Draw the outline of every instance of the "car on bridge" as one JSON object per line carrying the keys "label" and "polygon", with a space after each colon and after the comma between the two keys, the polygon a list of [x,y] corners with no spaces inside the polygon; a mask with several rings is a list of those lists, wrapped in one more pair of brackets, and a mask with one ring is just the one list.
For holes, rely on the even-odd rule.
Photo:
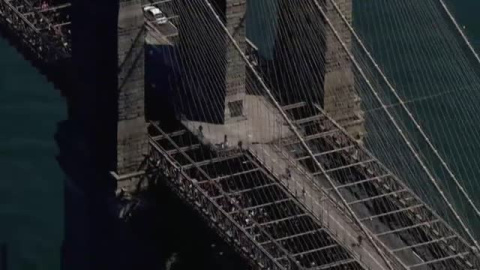
{"label": "car on bridge", "polygon": [[168,21],[168,19],[164,13],[158,8],[154,6],[147,6],[143,8],[143,10],[148,20],[155,21],[155,22],[160,25],[166,24]]}

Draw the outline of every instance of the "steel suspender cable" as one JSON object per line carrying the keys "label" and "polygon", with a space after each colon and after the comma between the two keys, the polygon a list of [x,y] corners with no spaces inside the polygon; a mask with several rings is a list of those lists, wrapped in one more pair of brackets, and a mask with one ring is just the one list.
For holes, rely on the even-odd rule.
{"label": "steel suspender cable", "polygon": [[451,13],[449,9],[445,3],[444,0],[438,0],[443,9],[447,14],[449,18],[454,25],[456,29],[462,37],[468,47],[472,53],[479,64],[480,64],[480,58],[479,56],[464,33],[463,32],[456,20],[454,16]]}
{"label": "steel suspender cable", "polygon": [[[313,159],[318,167],[324,172],[323,166],[314,158],[314,155],[309,148],[298,131],[289,118],[282,109],[280,105],[276,100],[272,93],[261,77],[258,74],[253,66],[248,60],[244,53],[241,49],[236,41],[224,25],[220,17],[217,15],[215,10],[208,0],[205,0],[205,2],[208,6],[213,14],[215,14],[217,21],[222,27],[228,36],[230,40],[242,57],[243,61],[247,64],[248,67],[258,80],[268,96],[280,113],[282,117],[287,123],[290,127],[290,128],[301,142],[302,145]],[[394,269],[391,264],[389,260],[385,255],[376,242],[369,233],[363,224],[360,222],[343,197],[335,187],[332,180],[327,174],[325,174],[332,187],[334,187],[337,194],[341,199],[346,206],[349,212],[355,220],[357,224],[363,231],[368,238],[382,257],[390,269]]]}
{"label": "steel suspender cable", "polygon": [[477,216],[480,217],[480,210],[476,206],[464,188],[460,183],[444,160],[440,155],[438,151],[427,136],[406,105],[393,86],[373,58],[370,53],[356,33],[350,24],[342,13],[337,5],[334,0],[329,0],[334,6],[339,15],[340,15],[352,34],[364,52],[365,52],[377,71],[381,76],[387,85],[398,101],[398,102],[405,111],[415,126],[442,164],[454,181],[457,186],[465,197],[473,209],[474,209]]}
{"label": "steel suspender cable", "polygon": [[[337,38],[341,43],[343,48],[347,53],[349,57],[362,75],[380,104],[382,104],[382,108],[389,117],[391,122],[393,123],[398,130],[400,134],[405,141],[407,145],[423,168],[438,191],[458,221],[462,226],[465,231],[471,239],[477,249],[480,250],[480,246],[468,228],[458,214],[455,209],[446,196],[430,172],[425,166],[423,161],[415,150],[413,146],[391,114],[383,103],[380,97],[376,91],[373,87],[370,82],[361,69],[358,63],[346,46],[340,37],[323,10],[323,9],[319,4],[317,0],[314,0],[319,11],[324,17]],[[387,82],[388,81],[383,74],[376,63],[372,58],[375,68],[377,68]],[[348,22],[346,22],[348,26],[353,33],[356,39],[358,38]],[[346,20],[343,14],[340,14],[345,23]],[[334,3],[337,12],[339,12],[338,6]],[[397,95],[392,86],[391,88],[396,95]],[[369,53],[369,57],[371,57]]]}

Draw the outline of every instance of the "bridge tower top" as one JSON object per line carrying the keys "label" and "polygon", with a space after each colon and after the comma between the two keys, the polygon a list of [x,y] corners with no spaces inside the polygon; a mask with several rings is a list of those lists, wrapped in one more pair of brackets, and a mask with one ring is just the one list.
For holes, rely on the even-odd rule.
{"label": "bridge tower top", "polygon": [[[226,34],[219,26],[216,19],[201,1],[180,0],[180,34],[180,40],[181,60],[187,77],[191,78],[188,84],[183,84],[184,95],[180,100],[181,113],[191,120],[215,123],[223,123],[245,117],[243,107],[244,106],[246,73],[245,64]],[[241,47],[245,52],[246,46],[246,29],[245,25],[246,7],[246,0],[215,0],[213,3],[219,16],[223,19],[227,27]],[[197,65],[212,62],[218,69],[213,71]],[[200,18],[196,14],[200,11],[205,15]],[[192,61],[190,60],[202,58],[202,61]],[[198,44],[209,44],[205,46],[195,46]],[[190,83],[204,81],[194,85]]]}

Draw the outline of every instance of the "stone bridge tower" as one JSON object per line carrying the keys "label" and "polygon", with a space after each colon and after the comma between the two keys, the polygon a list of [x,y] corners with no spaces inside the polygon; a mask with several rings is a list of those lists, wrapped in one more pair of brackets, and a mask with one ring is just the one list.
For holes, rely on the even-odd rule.
{"label": "stone bridge tower", "polygon": [[77,86],[71,104],[71,114],[82,123],[82,128],[86,134],[89,156],[92,162],[99,172],[115,171],[120,175],[131,173],[137,170],[147,149],[147,135],[144,105],[144,49],[145,31],[141,0],[75,0],[73,4],[74,10],[72,23],[73,29],[73,60],[77,82]]}
{"label": "stone bridge tower", "polygon": [[146,31],[144,24],[144,18],[141,4],[141,0],[121,0],[119,5],[118,26],[118,45],[117,49],[118,81],[117,87],[118,91],[118,104],[117,111],[118,115],[117,130],[117,154],[116,171],[120,174],[130,173],[135,171],[143,160],[144,156],[147,152],[148,141],[145,116],[145,98],[144,83],[145,57],[144,46]]}
{"label": "stone bridge tower", "polygon": [[[274,77],[269,80],[279,102],[284,105],[305,101],[321,104],[325,110],[336,120],[347,129],[354,138],[361,139],[364,133],[364,128],[361,101],[355,90],[353,67],[345,51],[319,11],[315,1],[304,1],[300,6],[296,1],[286,0],[265,0],[248,7],[264,10],[268,7],[272,11],[268,13],[251,10],[249,19],[252,27],[258,29],[249,29],[251,39],[259,47],[263,49],[260,54],[262,58],[260,67],[267,78]],[[352,43],[351,34],[330,0],[317,0],[339,34],[343,42],[351,49]],[[350,23],[352,22],[352,0],[335,0],[340,9]],[[270,34],[265,34],[266,29],[273,29]],[[264,14],[269,14],[269,17],[261,18]]]}
{"label": "stone bridge tower", "polygon": [[[326,35],[325,68],[324,95],[324,109],[357,140],[361,140],[363,138],[365,131],[363,115],[360,98],[355,90],[355,82],[353,69],[353,65],[347,55],[341,44],[336,37],[330,27],[326,26],[325,37]],[[348,28],[335,8],[331,1],[326,1],[324,8],[341,39],[350,50],[352,49],[352,36]],[[350,24],[352,24],[352,17],[353,13],[352,0],[336,0],[337,5]]]}

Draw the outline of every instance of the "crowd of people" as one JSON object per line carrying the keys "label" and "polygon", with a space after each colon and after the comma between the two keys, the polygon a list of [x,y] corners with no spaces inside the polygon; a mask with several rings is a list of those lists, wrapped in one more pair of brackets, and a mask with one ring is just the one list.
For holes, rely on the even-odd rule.
{"label": "crowd of people", "polygon": [[[209,197],[242,228],[248,232],[255,242],[259,243],[275,258],[285,258],[279,261],[290,268],[297,263],[306,267],[312,267],[343,259],[347,256],[343,250],[335,250],[335,252],[310,253],[307,251],[319,246],[328,246],[334,243],[333,239],[322,231],[320,226],[291,200],[286,192],[272,181],[267,175],[258,171],[239,176],[231,177],[232,173],[228,166],[224,167],[216,165],[214,178],[207,177],[198,169],[194,167],[185,172],[180,169],[169,169],[168,175],[170,179],[174,179],[191,200],[198,202],[206,201],[204,197]],[[241,168],[245,159],[239,157],[236,166]],[[306,232],[312,232],[307,236],[293,236]],[[168,167],[167,162],[161,161],[158,165]],[[283,238],[287,239],[281,242],[274,240]],[[297,261],[292,263],[292,258]],[[208,168],[203,168],[208,172]]]}
{"label": "crowd of people", "polygon": [[[205,137],[203,127],[199,126],[193,137],[186,133],[172,138],[179,148],[186,147],[202,142],[203,147],[187,150],[187,154],[199,164],[185,164],[185,157],[180,153],[173,151],[172,145],[160,144],[166,151],[159,160],[155,162],[155,167],[160,169],[169,181],[177,187],[189,201],[193,203],[209,216],[218,221],[217,225],[231,237],[236,238],[241,238],[242,245],[250,245],[251,256],[264,256],[255,246],[259,245],[287,269],[295,269],[296,264],[308,268],[344,260],[349,258],[347,251],[336,242],[321,226],[316,220],[312,218],[284,188],[255,161],[255,157],[251,156],[239,146],[230,143],[229,138],[225,135],[222,143],[209,147],[204,145]],[[293,168],[288,167],[285,171],[285,178],[292,179]],[[229,149],[238,149],[235,153],[225,156],[220,152],[230,152]],[[347,264],[345,269],[357,269],[355,264]]]}
{"label": "crowd of people", "polygon": [[70,21],[70,11],[68,5],[61,8],[55,8],[56,6],[64,4],[58,1],[58,3],[51,0],[46,0],[31,2],[27,0],[10,0],[8,5],[0,5],[1,12],[7,15],[12,22],[12,26],[29,44],[42,58],[63,57],[70,55],[71,50],[70,37],[71,36]]}
{"label": "crowd of people", "polygon": [[60,40],[62,47],[70,52],[71,43],[71,8],[65,0],[58,1],[48,0],[38,0],[36,7],[36,10],[40,13],[49,21],[49,25],[41,29],[48,29],[49,35],[56,35]]}

